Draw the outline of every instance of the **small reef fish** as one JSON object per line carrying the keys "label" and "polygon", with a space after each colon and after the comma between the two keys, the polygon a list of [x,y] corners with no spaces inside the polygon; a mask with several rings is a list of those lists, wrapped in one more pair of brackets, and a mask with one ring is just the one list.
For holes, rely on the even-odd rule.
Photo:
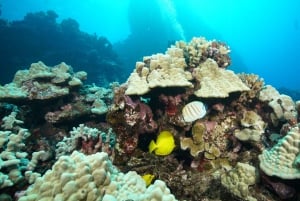
{"label": "small reef fish", "polygon": [[175,143],[174,138],[171,132],[167,131],[163,131],[161,132],[160,132],[156,140],[156,144],[153,139],[149,145],[149,151],[151,154],[154,150],[154,152],[156,155],[164,156],[168,155],[172,152],[175,147]]}
{"label": "small reef fish", "polygon": [[142,178],[145,182],[147,187],[151,184],[152,184],[153,181],[155,177],[153,174],[146,174],[142,176]]}
{"label": "small reef fish", "polygon": [[205,116],[207,111],[205,105],[200,101],[192,101],[183,107],[182,111],[182,115],[185,122],[190,123],[188,122],[192,122]]}

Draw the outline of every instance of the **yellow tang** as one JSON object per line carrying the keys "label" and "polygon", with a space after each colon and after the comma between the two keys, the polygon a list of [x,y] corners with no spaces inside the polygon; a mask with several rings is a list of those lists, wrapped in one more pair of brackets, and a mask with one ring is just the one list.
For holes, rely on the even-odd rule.
{"label": "yellow tang", "polygon": [[150,174],[146,174],[142,176],[142,177],[145,182],[147,187],[150,185],[155,177],[154,175]]}
{"label": "yellow tang", "polygon": [[152,140],[149,145],[149,152],[151,153],[154,151],[155,154],[158,155],[163,156],[168,155],[172,152],[175,147],[174,137],[173,136],[171,132],[167,131],[163,131],[161,132],[160,132],[157,138],[156,143]]}

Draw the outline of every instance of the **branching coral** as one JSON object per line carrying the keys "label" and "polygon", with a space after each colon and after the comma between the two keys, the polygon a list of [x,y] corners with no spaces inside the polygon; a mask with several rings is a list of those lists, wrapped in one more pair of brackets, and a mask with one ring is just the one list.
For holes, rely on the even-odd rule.
{"label": "branching coral", "polygon": [[114,152],[114,148],[116,141],[116,136],[114,132],[113,132],[111,128],[106,131],[106,132],[98,130],[97,128],[92,128],[88,127],[83,124],[80,124],[79,127],[74,127],[72,131],[70,131],[70,137],[66,137],[61,141],[57,143],[56,158],[58,158],[63,155],[72,153],[73,151],[78,149],[83,153],[88,154],[92,154],[101,151],[106,153],[113,158]]}
{"label": "branching coral", "polygon": [[29,160],[27,159],[28,153],[24,151],[25,146],[24,142],[30,135],[27,129],[19,129],[18,133],[13,133],[10,131],[0,131],[0,150],[1,148],[0,157],[0,188],[11,186],[15,184],[20,181],[24,177],[23,172],[26,168]]}
{"label": "branching coral", "polygon": [[176,47],[183,49],[184,53],[188,66],[194,68],[207,59],[210,58],[216,61],[219,67],[224,68],[228,67],[231,63],[230,58],[228,55],[230,51],[229,47],[225,44],[221,42],[215,41],[207,41],[204,37],[200,37],[198,38],[194,37],[189,43],[186,43],[182,41],[180,41],[176,43]]}

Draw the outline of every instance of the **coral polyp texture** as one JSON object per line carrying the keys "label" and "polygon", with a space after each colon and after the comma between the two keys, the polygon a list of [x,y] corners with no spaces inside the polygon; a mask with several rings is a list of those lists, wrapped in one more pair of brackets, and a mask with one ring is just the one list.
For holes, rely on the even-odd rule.
{"label": "coral polyp texture", "polygon": [[257,181],[257,172],[256,168],[248,164],[244,163],[237,163],[236,167],[227,173],[222,175],[221,177],[221,181],[222,185],[226,187],[229,190],[235,195],[248,201],[256,201],[257,199],[252,196],[249,191],[249,186],[254,185]]}
{"label": "coral polyp texture", "polygon": [[292,129],[286,136],[279,140],[279,141],[274,147],[269,150],[264,150],[262,154],[259,157],[260,163],[260,167],[267,175],[272,176],[276,176],[283,179],[300,179],[300,133],[298,125]]}
{"label": "coral polyp texture", "polygon": [[148,187],[142,178],[134,172],[129,172],[126,174],[119,172],[116,167],[113,166],[106,153],[102,152],[87,156],[81,153],[75,151],[69,156],[61,156],[50,171],[49,169],[43,176],[38,178],[35,183],[26,190],[25,195],[19,198],[19,201],[52,200],[82,200],[93,201],[104,200],[108,201],[127,200],[164,200],[169,201],[176,200],[163,181],[157,181]]}

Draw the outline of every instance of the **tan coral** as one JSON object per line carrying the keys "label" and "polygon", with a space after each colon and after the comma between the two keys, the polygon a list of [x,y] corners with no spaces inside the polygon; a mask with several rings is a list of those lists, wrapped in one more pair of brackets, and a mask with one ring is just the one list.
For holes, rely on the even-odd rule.
{"label": "tan coral", "polygon": [[201,122],[199,122],[199,121],[195,123],[192,128],[192,138],[185,137],[180,140],[180,145],[183,150],[189,149],[192,156],[197,157],[199,154],[200,153],[204,151],[204,141],[203,137],[205,133],[206,129],[205,125]]}
{"label": "tan coral", "polygon": [[275,115],[278,120],[289,120],[297,117],[297,113],[295,104],[291,97],[287,96],[288,95],[281,94],[280,96],[273,100],[269,102],[269,106],[272,107]]}
{"label": "tan coral", "polygon": [[176,42],[176,47],[181,48],[184,52],[184,54],[188,63],[189,68],[193,68],[197,67],[197,66],[208,58],[215,60],[220,68],[225,68],[229,66],[230,64],[230,59],[228,55],[230,51],[229,47],[222,43],[215,40],[207,40],[203,37],[193,37],[191,41],[188,43],[181,41]]}
{"label": "tan coral", "polygon": [[23,151],[25,147],[24,141],[30,136],[30,134],[27,129],[20,128],[16,134],[10,131],[0,131],[0,151],[1,149],[0,156],[0,189],[8,187],[14,185],[24,177],[22,170],[24,170],[27,168],[23,161],[26,161],[28,153]]}
{"label": "tan coral", "polygon": [[172,47],[167,50],[166,54],[159,54],[153,55],[149,57],[144,57],[143,62],[136,62],[136,68],[130,76],[127,81],[128,88],[125,93],[127,95],[142,95],[148,92],[153,88],[160,87],[176,87],[174,86],[183,87],[192,87],[193,85],[190,81],[192,78],[191,73],[185,70],[186,65],[185,60],[183,56],[183,52],[180,48]]}
{"label": "tan coral", "polygon": [[238,74],[239,78],[251,89],[248,91],[242,92],[241,96],[239,98],[239,102],[244,103],[252,102],[257,96],[258,98],[259,93],[264,85],[264,80],[257,75],[253,74],[249,74],[241,73],[242,74]]}
{"label": "tan coral", "polygon": [[82,81],[86,78],[86,73],[82,71],[78,72],[74,75],[72,67],[68,65],[63,62],[56,66],[52,67],[48,67],[42,61],[35,63],[31,64],[30,68],[25,70],[21,70],[17,71],[14,77],[13,82],[0,87],[0,100],[5,101],[38,100],[52,99],[67,95],[69,94],[71,88],[82,85]]}
{"label": "tan coral", "polygon": [[259,142],[261,138],[262,133],[257,130],[248,128],[243,128],[245,129],[238,129],[234,131],[234,136],[241,141]]}
{"label": "tan coral", "polygon": [[248,201],[256,201],[257,199],[251,196],[249,189],[249,186],[254,185],[257,181],[257,176],[256,169],[255,167],[245,163],[242,163],[238,162],[235,168],[226,173],[222,175],[221,176],[221,181],[222,185],[226,188],[232,193],[240,198],[242,198]]}
{"label": "tan coral", "polygon": [[273,113],[269,114],[272,121],[273,125],[277,126],[279,121],[287,121],[291,120],[296,119],[298,114],[297,113],[296,105],[292,98],[286,95],[282,94],[279,93],[275,88],[270,85],[267,85],[260,91],[259,96],[259,100],[269,103],[267,104],[273,109]]}
{"label": "tan coral", "polygon": [[227,141],[224,133],[224,126],[218,125],[214,126],[214,129],[210,132],[206,126],[208,122],[196,121],[192,128],[192,138],[186,137],[180,139],[180,144],[182,149],[185,150],[189,149],[192,156],[195,157],[199,156],[200,153],[204,153],[204,157],[211,160],[214,159],[218,158],[221,156],[221,152],[225,150],[227,145]]}
{"label": "tan coral", "polygon": [[81,153],[74,151],[71,156],[61,156],[55,164],[52,169],[47,171],[42,177],[37,178],[33,185],[30,186],[26,191],[25,195],[20,197],[19,201],[52,200],[85,200],[89,201],[108,200],[132,200],[132,199],[144,201],[151,200],[165,200],[176,201],[175,197],[170,192],[166,185],[163,181],[157,180],[147,188],[145,183],[141,177],[135,172],[131,171],[125,174],[120,172],[113,166],[106,153],[102,152],[87,156]]}
{"label": "tan coral", "polygon": [[259,94],[259,99],[260,101],[264,101],[269,102],[280,96],[280,94],[275,88],[270,85],[265,85],[267,86],[264,86],[261,90]]}
{"label": "tan coral", "polygon": [[223,98],[228,97],[231,92],[246,91],[250,90],[241,80],[238,76],[233,73],[233,71],[223,69],[218,67],[217,63],[211,59],[207,59],[204,63],[200,64],[200,66],[194,69],[193,75],[200,84],[200,89],[199,89],[193,93],[198,97],[209,98],[214,97],[219,98]]}
{"label": "tan coral", "polygon": [[250,127],[261,132],[261,133],[265,131],[264,130],[266,126],[265,122],[262,120],[261,116],[259,116],[256,112],[252,111],[245,111],[244,110],[243,117],[241,120],[241,125],[248,128]]}
{"label": "tan coral", "polygon": [[279,140],[279,141],[273,148],[268,150],[264,150],[259,156],[260,163],[260,167],[267,175],[272,176],[276,176],[283,179],[299,179],[300,177],[300,136],[299,127],[297,126],[292,129],[286,136]]}

